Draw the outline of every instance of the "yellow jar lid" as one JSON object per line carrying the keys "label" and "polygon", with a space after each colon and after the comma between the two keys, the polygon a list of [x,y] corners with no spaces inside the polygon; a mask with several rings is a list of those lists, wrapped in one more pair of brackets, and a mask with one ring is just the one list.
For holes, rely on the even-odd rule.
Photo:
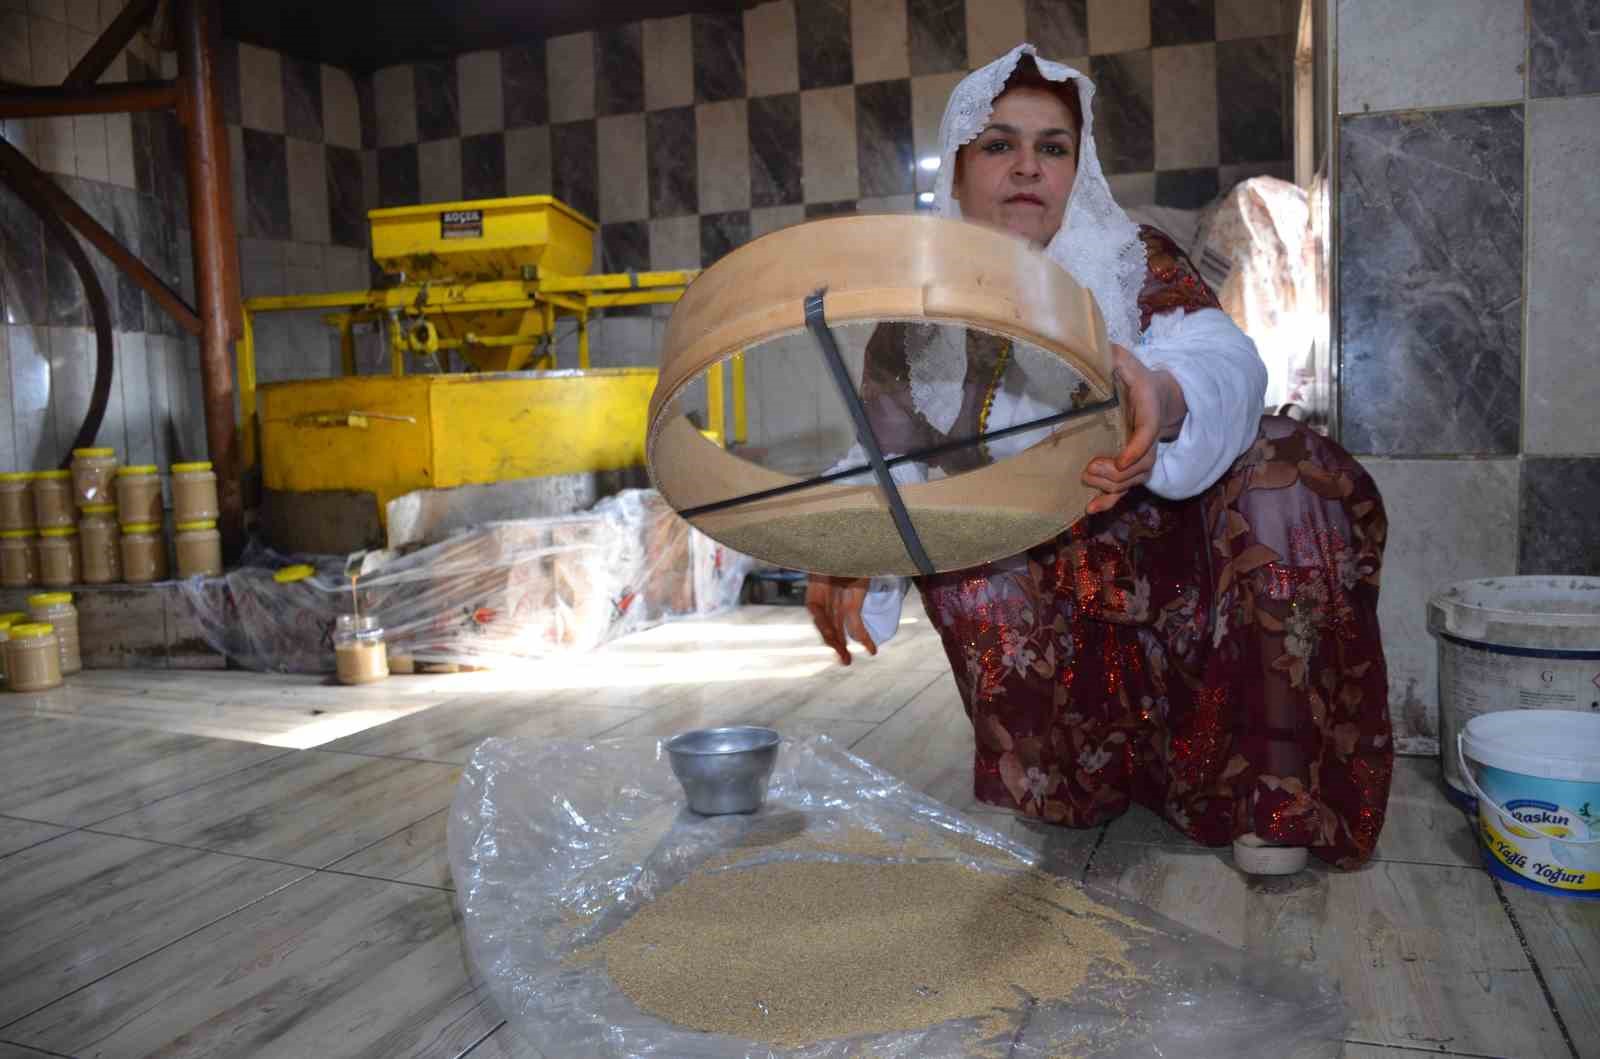
{"label": "yellow jar lid", "polygon": [[12,530],[0,532],[0,539],[22,539],[31,538],[35,536],[34,530]]}
{"label": "yellow jar lid", "polygon": [[29,607],[40,607],[71,604],[73,600],[72,594],[68,592],[38,593],[28,598]]}
{"label": "yellow jar lid", "polygon": [[132,476],[156,475],[160,472],[157,465],[131,465],[120,467],[117,471],[117,477]]}
{"label": "yellow jar lid", "polygon": [[307,579],[315,573],[314,567],[308,564],[296,564],[279,569],[274,575],[274,579],[277,583],[284,584],[292,583]]}
{"label": "yellow jar lid", "polygon": [[116,504],[93,504],[89,505],[85,505],[79,509],[84,514],[112,514],[116,512],[117,508]]}
{"label": "yellow jar lid", "polygon": [[49,481],[70,479],[72,473],[68,470],[48,470],[33,473],[36,480],[44,480]]}
{"label": "yellow jar lid", "polygon": [[159,532],[160,527],[157,523],[132,523],[121,526],[122,534],[138,534],[142,533],[147,534]]}
{"label": "yellow jar lid", "polygon": [[41,537],[54,538],[64,538],[70,536],[77,535],[78,531],[76,527],[53,527],[41,529],[39,533]]}
{"label": "yellow jar lid", "polygon": [[171,465],[171,471],[174,473],[188,473],[212,471],[212,463],[209,461],[198,461],[196,462],[176,463]]}
{"label": "yellow jar lid", "polygon": [[9,612],[0,615],[0,629],[7,629],[16,624],[26,623],[28,616],[25,612]]}
{"label": "yellow jar lid", "polygon": [[103,458],[115,456],[115,449],[108,447],[101,448],[97,447],[91,448],[80,448],[72,450],[74,457],[91,458]]}
{"label": "yellow jar lid", "polygon": [[31,481],[35,476],[35,472],[0,472],[0,482],[10,483]]}
{"label": "yellow jar lid", "polygon": [[200,520],[188,522],[177,523],[175,527],[178,532],[191,532],[215,530],[217,526],[217,520]]}
{"label": "yellow jar lid", "polygon": [[19,640],[45,637],[51,635],[55,632],[54,625],[47,623],[27,623],[14,625],[7,631],[11,640]]}

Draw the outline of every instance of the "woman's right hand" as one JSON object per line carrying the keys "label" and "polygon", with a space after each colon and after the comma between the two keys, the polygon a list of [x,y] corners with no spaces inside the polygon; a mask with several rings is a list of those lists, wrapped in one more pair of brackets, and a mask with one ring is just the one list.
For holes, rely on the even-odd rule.
{"label": "woman's right hand", "polygon": [[807,582],[806,605],[825,644],[836,651],[842,664],[848,666],[852,661],[847,641],[853,637],[872,655],[876,654],[877,648],[865,626],[862,611],[871,580],[864,578],[840,578],[812,575]]}

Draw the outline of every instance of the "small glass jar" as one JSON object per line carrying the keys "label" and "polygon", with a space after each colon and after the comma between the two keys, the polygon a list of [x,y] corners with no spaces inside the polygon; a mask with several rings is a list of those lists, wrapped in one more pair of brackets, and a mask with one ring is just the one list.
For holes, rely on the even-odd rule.
{"label": "small glass jar", "polygon": [[75,502],[79,508],[113,502],[112,487],[118,465],[114,448],[80,448],[74,449],[71,470]]}
{"label": "small glass jar", "polygon": [[34,514],[30,488],[33,475],[28,472],[0,472],[0,532],[10,532],[34,529]]}
{"label": "small glass jar", "polygon": [[171,468],[174,517],[174,523],[184,523],[217,520],[220,514],[218,497],[217,478],[210,462],[174,463]]}
{"label": "small glass jar", "polygon": [[168,574],[167,553],[160,525],[156,523],[136,523],[122,525],[121,551],[124,582],[132,584],[142,584],[165,580]]}
{"label": "small glass jar", "polygon": [[340,615],[337,620],[334,641],[338,679],[342,684],[351,685],[367,684],[385,679],[389,676],[384,631],[371,616]]}
{"label": "small glass jar", "polygon": [[35,472],[31,487],[34,511],[34,524],[37,529],[66,528],[74,525],[76,518],[71,472],[64,470]]}
{"label": "small glass jar", "polygon": [[86,584],[107,584],[120,581],[122,576],[120,544],[115,505],[98,504],[83,507],[83,516],[79,523],[79,538],[82,582]]}
{"label": "small glass jar", "polygon": [[223,573],[222,540],[215,521],[208,520],[198,522],[177,524],[175,546],[179,578],[186,578],[197,576],[216,577]]}
{"label": "small glass jar", "polygon": [[4,646],[8,690],[15,692],[41,692],[62,686],[63,680],[59,643],[55,630],[50,624],[32,623],[13,624],[8,631],[8,639]]}
{"label": "small glass jar", "polygon": [[38,583],[44,586],[60,588],[77,584],[79,577],[80,557],[78,531],[76,527],[44,529],[40,531],[38,545]]}
{"label": "small glass jar", "polygon": [[30,531],[0,531],[0,586],[11,588],[31,588],[37,586],[39,573],[36,535]]}
{"label": "small glass jar", "polygon": [[117,472],[116,485],[117,521],[123,525],[150,523],[161,523],[163,516],[163,502],[161,482],[158,466],[153,465],[122,466]]}
{"label": "small glass jar", "polygon": [[61,674],[72,674],[82,670],[78,614],[71,593],[39,593],[28,600],[30,618],[35,622],[44,623],[53,627],[57,641]]}
{"label": "small glass jar", "polygon": [[9,630],[13,625],[27,623],[27,613],[19,612],[0,613],[0,686],[5,683],[5,649],[4,645],[9,639]]}

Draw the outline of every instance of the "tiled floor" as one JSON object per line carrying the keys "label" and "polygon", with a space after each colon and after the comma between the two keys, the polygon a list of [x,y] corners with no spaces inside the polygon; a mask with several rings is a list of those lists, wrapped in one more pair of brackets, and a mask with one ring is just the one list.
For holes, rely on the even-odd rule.
{"label": "tiled floor", "polygon": [[1353,875],[1313,868],[1294,879],[1246,882],[1220,852],[1191,847],[1142,809],[1096,832],[1040,828],[974,806],[970,794],[971,734],[927,621],[915,613],[882,655],[845,671],[815,642],[802,610],[771,608],[653,630],[588,657],[527,672],[400,678],[363,690],[331,687],[319,680],[234,673],[87,673],[51,696],[0,696],[0,1056],[422,1056],[521,1059],[535,1054],[502,1019],[465,964],[444,847],[446,809],[459,769],[479,740],[492,735],[550,738],[666,734],[694,724],[760,722],[796,735],[825,733],[933,795],[1043,850],[1051,867],[1110,886],[1222,941],[1304,963],[1339,980],[1352,1010],[1347,1059],[1403,1059],[1407,1056],[1600,1057],[1600,905],[1551,902],[1499,884],[1480,869],[1464,819],[1444,801],[1433,761],[1403,759],[1378,860]]}

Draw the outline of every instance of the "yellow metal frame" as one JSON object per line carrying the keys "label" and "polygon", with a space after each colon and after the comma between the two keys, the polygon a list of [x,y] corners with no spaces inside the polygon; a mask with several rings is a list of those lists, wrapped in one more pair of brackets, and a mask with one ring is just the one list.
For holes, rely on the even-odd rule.
{"label": "yellow metal frame", "polygon": [[[384,289],[252,298],[243,302],[243,333],[236,352],[242,417],[240,447],[246,469],[260,465],[263,439],[256,367],[255,317],[262,312],[319,311],[340,336],[342,378],[272,387],[273,416],[292,406],[295,418],[323,426],[360,418],[362,429],[377,428],[360,406],[345,413],[303,403],[307,394],[361,396],[411,409],[398,418],[416,424],[414,403],[426,392],[454,433],[475,437],[475,458],[488,461],[462,480],[496,480],[498,461],[525,474],[540,461],[494,451],[505,439],[488,437],[485,426],[461,401],[483,401],[485,418],[503,414],[520,421],[550,399],[541,417],[585,441],[571,448],[566,463],[633,458],[599,434],[617,430],[642,403],[638,385],[653,383],[654,371],[591,372],[589,318],[597,309],[675,303],[699,272],[688,270],[589,275],[596,223],[551,196],[525,196],[379,209],[369,212],[373,260],[386,271],[399,274],[399,285]],[[732,364],[733,427],[730,432],[722,367],[708,375],[708,435],[724,445],[745,439],[743,355]],[[571,392],[566,377],[547,378],[531,392],[525,380],[498,380],[493,373],[559,368],[554,351],[556,323],[566,318],[577,322],[577,366],[593,385]],[[375,320],[388,336],[389,375],[356,376],[354,327]],[[287,442],[275,433],[273,443],[292,453],[303,445],[326,450],[301,472],[342,481],[336,463],[364,463],[355,451],[334,453],[337,445],[325,438]],[[406,376],[409,356],[431,358],[438,369],[424,386],[390,383]],[[458,352],[470,367],[471,389],[437,387],[441,381],[468,379],[442,370],[449,352]],[[268,478],[287,475],[276,448]]]}
{"label": "yellow metal frame", "polygon": [[[578,325],[578,370],[590,370],[588,316],[597,309],[676,302],[698,271],[661,271],[642,273],[541,277],[527,282],[499,280],[472,284],[408,284],[384,289],[250,298],[243,302],[243,333],[236,350],[241,410],[241,453],[245,469],[255,467],[259,461],[258,389],[253,320],[258,313],[329,310],[324,320],[337,329],[341,340],[341,364],[344,375],[355,375],[353,327],[360,322],[388,319],[392,376],[406,375],[406,355],[462,349],[465,345],[494,346],[529,342],[528,335],[478,336],[456,339],[418,334],[434,314],[519,310],[542,313],[547,350],[532,366],[553,371],[559,367],[548,340],[558,319],[575,318]],[[708,433],[724,445],[747,440],[744,357],[740,354],[731,360],[732,428],[730,432],[723,370],[708,374]]]}

